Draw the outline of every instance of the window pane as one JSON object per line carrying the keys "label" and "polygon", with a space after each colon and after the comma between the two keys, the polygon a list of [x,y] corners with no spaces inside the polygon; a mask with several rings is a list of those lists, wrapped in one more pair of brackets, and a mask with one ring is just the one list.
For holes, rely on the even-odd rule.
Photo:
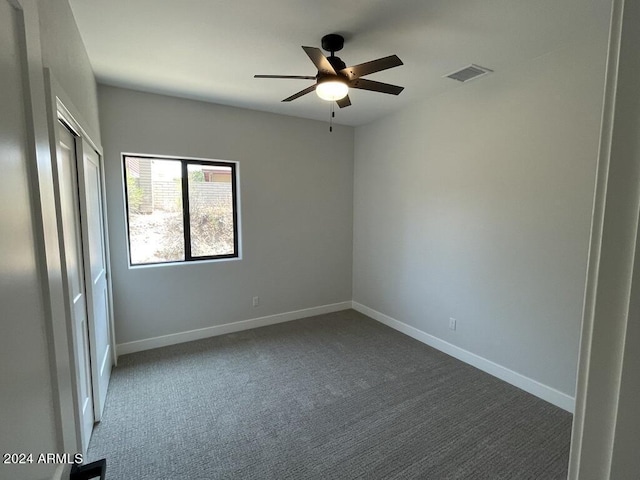
{"label": "window pane", "polygon": [[184,234],[182,204],[181,161],[130,157],[125,158],[128,207],[131,263],[136,264],[154,263],[184,260]]}
{"label": "window pane", "polygon": [[191,253],[193,257],[234,254],[234,228],[232,180],[233,172],[231,166],[188,164],[188,171],[189,211],[191,234]]}

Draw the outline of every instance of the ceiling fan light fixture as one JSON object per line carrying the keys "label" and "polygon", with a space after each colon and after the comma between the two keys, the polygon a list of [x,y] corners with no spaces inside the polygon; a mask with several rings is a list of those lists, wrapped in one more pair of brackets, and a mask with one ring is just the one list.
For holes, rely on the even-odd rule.
{"label": "ceiling fan light fixture", "polygon": [[345,81],[338,78],[329,78],[320,82],[319,80],[315,90],[318,96],[322,99],[328,101],[335,101],[340,100],[347,96],[349,89]]}

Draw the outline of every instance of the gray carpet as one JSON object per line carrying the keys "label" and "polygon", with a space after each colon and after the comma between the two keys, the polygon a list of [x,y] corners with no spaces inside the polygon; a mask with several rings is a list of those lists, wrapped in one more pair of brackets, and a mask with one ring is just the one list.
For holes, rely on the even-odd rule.
{"label": "gray carpet", "polygon": [[355,312],[351,310],[124,356],[113,372],[102,423],[96,426],[89,448],[89,461],[107,457],[107,480],[280,479],[562,479],[566,478],[572,416],[537,398]]}

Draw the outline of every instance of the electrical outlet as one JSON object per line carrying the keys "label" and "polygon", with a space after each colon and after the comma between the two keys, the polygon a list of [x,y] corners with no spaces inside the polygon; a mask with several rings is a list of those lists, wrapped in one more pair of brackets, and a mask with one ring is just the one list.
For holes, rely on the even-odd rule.
{"label": "electrical outlet", "polygon": [[252,300],[252,303],[253,307],[258,307],[260,302],[260,298],[258,296],[254,296]]}
{"label": "electrical outlet", "polygon": [[449,317],[449,329],[455,331],[457,326],[457,323],[456,319],[451,317],[450,319]]}

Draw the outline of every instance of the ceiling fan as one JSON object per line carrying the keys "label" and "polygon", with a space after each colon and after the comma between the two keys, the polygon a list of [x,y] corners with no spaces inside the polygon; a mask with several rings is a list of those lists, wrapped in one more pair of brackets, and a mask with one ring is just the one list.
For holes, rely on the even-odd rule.
{"label": "ceiling fan", "polygon": [[306,46],[302,47],[316,67],[319,72],[314,76],[280,75],[255,75],[254,78],[296,79],[316,80],[316,83],[282,100],[284,102],[289,102],[305,95],[315,90],[319,97],[328,101],[335,101],[342,108],[352,105],[348,95],[349,88],[365,90],[389,94],[398,95],[405,87],[360,78],[367,75],[402,65],[403,63],[398,56],[394,55],[348,67],[339,57],[335,56],[335,52],[340,51],[344,45],[344,37],[338,34],[329,34],[322,37],[321,43],[324,50],[330,52],[330,56],[325,56],[319,48]]}

